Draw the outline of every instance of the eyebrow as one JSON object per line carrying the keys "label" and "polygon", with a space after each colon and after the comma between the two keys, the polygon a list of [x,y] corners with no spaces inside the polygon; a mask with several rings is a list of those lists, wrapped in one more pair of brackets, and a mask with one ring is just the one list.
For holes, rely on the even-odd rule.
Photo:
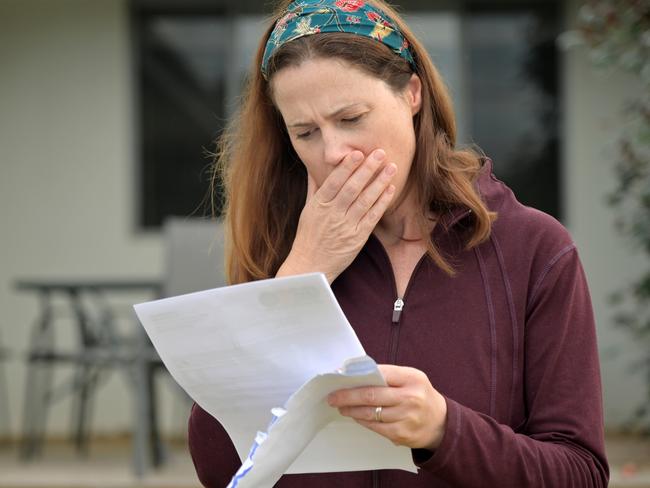
{"label": "eyebrow", "polygon": [[[351,103],[353,104],[346,105],[338,109],[326,116],[326,119],[330,119],[335,118],[339,116],[343,113],[353,108],[362,107],[367,108],[367,105],[362,103]],[[303,128],[312,126],[314,122],[304,122],[300,121],[292,124],[288,125],[288,128]]]}

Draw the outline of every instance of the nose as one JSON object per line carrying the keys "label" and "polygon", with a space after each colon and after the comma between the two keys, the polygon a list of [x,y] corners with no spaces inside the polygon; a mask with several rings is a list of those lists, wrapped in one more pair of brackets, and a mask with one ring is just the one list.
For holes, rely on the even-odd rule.
{"label": "nose", "polygon": [[353,150],[344,136],[335,130],[326,130],[322,129],[323,151],[323,160],[326,164],[334,166],[338,165],[344,158],[348,154]]}

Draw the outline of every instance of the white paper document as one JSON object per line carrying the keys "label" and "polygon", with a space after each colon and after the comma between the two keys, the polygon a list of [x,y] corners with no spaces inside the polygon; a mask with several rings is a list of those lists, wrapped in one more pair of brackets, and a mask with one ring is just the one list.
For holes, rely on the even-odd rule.
{"label": "white paper document", "polygon": [[243,463],[239,478],[230,485],[243,488],[271,486],[284,473],[297,473],[391,469],[417,471],[408,448],[395,446],[385,438],[342,416],[326,402],[327,393],[341,388],[385,384],[374,362],[367,357],[355,333],[342,312],[324,276],[319,273],[260,281],[199,292],[135,305],[136,313],[168,370],[180,386],[205,410],[221,422],[231,438]]}

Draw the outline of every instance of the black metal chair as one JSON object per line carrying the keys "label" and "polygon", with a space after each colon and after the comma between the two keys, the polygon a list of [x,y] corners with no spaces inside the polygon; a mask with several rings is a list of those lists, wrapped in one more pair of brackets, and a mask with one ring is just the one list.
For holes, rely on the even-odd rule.
{"label": "black metal chair", "polygon": [[[71,420],[75,445],[81,454],[87,453],[93,404],[96,391],[112,372],[122,369],[132,387],[136,426],[144,422],[144,428],[152,437],[154,463],[160,462],[159,440],[156,415],[148,406],[156,404],[147,397],[153,396],[153,373],[162,365],[150,344],[143,340],[133,312],[129,309],[131,328],[136,332],[125,338],[118,333],[116,326],[118,319],[114,308],[105,299],[105,293],[146,292],[156,298],[160,293],[160,285],[157,281],[109,280],[27,280],[16,283],[17,289],[39,293],[41,303],[40,314],[33,329],[27,356],[27,373],[23,414],[23,428],[20,455],[23,459],[31,459],[42,453],[49,409],[62,398],[72,395],[73,405]],[[55,313],[53,302],[58,295],[65,298],[69,312],[65,318],[73,320],[77,344],[65,346],[56,342],[57,320],[63,318]],[[62,381],[54,381],[54,370],[57,365],[73,366],[73,374]],[[137,467],[146,454],[134,449]]]}

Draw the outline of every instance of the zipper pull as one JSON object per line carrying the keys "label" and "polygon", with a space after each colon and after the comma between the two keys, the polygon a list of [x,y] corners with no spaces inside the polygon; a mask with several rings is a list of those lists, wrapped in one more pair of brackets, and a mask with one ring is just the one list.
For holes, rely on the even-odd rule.
{"label": "zipper pull", "polygon": [[392,318],[392,323],[396,324],[399,322],[402,311],[404,306],[404,302],[401,298],[397,298],[397,299],[394,303],[393,313]]}

